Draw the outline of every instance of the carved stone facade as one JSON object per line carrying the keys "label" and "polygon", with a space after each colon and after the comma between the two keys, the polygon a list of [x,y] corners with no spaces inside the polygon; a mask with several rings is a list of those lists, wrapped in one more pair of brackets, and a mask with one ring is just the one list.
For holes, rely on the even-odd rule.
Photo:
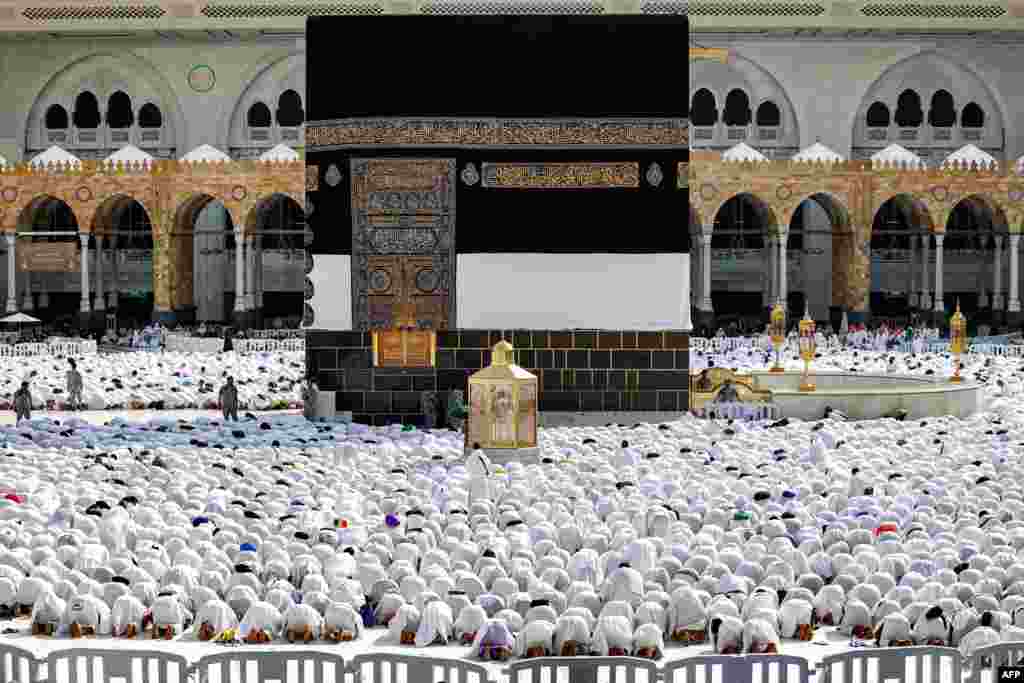
{"label": "carved stone facade", "polygon": [[855,161],[832,164],[810,164],[787,161],[756,163],[723,163],[720,153],[691,151],[688,173],[691,232],[711,232],[718,212],[727,201],[739,195],[749,195],[764,213],[769,236],[787,232],[797,207],[806,199],[813,198],[824,206],[832,218],[832,305],[852,313],[867,311],[871,284],[871,249],[872,226],[877,212],[890,199],[901,196],[911,208],[909,218],[915,230],[944,234],[951,214],[959,202],[969,198],[983,205],[994,219],[996,231],[1020,234],[1024,217],[1024,177],[1007,171],[951,168],[923,170],[871,166],[870,162]]}
{"label": "carved stone facade", "polygon": [[79,168],[29,168],[26,164],[0,169],[0,232],[12,233],[26,227],[32,212],[44,199],[53,198],[65,202],[73,213],[81,233],[104,235],[110,233],[113,210],[133,200],[138,202],[147,214],[153,229],[153,287],[156,310],[165,315],[194,307],[193,274],[193,221],[199,210],[211,201],[219,201],[229,213],[236,228],[246,234],[254,230],[257,207],[275,195],[285,195],[303,207],[305,199],[305,166],[303,162],[237,162],[222,164],[193,164],[172,161],[158,162],[148,166],[116,167],[85,160]]}

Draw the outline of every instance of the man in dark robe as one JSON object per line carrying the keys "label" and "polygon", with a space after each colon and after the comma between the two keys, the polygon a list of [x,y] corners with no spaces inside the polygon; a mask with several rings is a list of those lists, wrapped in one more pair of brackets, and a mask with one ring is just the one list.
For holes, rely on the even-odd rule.
{"label": "man in dark robe", "polygon": [[222,411],[225,421],[232,419],[237,422],[238,418],[237,412],[238,408],[238,397],[237,388],[232,377],[228,377],[225,385],[220,389],[219,396]]}
{"label": "man in dark robe", "polygon": [[31,418],[32,398],[29,389],[29,383],[26,381],[21,384],[21,388],[17,390],[14,395],[14,405],[16,416],[16,421],[19,422],[23,419],[30,420]]}

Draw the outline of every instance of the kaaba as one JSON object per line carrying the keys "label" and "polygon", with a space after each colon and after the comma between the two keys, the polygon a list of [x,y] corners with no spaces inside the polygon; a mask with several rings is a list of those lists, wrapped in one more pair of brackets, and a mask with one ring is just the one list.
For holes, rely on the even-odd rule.
{"label": "kaaba", "polygon": [[[515,363],[539,377],[538,404],[543,425],[591,417],[606,422],[633,412],[659,419],[688,410],[689,252],[685,167],[688,160],[686,67],[681,55],[687,26],[683,15],[493,16],[316,16],[307,23],[307,215],[312,234],[306,289],[307,371],[322,393],[334,393],[335,409],[368,424],[433,424],[426,405],[444,405],[450,391],[466,391],[468,376],[490,363],[490,351],[501,339],[513,344]],[[431,349],[413,365],[382,364],[381,341]],[[386,332],[409,324],[430,334],[430,342],[417,342],[410,332]]]}

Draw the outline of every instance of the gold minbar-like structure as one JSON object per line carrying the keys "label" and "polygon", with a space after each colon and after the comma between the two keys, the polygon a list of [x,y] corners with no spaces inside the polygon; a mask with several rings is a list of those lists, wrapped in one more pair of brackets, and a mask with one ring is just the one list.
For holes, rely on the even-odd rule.
{"label": "gold minbar-like structure", "polygon": [[504,339],[493,347],[491,364],[471,376],[468,381],[469,393],[467,426],[465,430],[467,449],[478,443],[482,449],[510,449],[533,448],[537,446],[537,412],[538,378],[513,362],[513,346]]}
{"label": "gold minbar-like structure", "polygon": [[436,332],[432,330],[421,330],[417,327],[413,305],[407,303],[396,307],[395,328],[372,331],[373,367],[395,367],[418,368],[434,367],[436,360]]}

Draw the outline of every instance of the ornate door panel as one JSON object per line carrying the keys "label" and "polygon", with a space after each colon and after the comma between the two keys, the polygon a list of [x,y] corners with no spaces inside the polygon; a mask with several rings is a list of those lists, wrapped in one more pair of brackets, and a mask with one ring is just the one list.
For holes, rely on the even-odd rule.
{"label": "ornate door panel", "polygon": [[353,328],[361,330],[391,327],[394,323],[393,311],[398,303],[413,304],[420,328],[447,329],[455,327],[455,164],[453,159],[351,159],[352,219]]}
{"label": "ornate door panel", "polygon": [[395,311],[400,304],[411,304],[419,327],[436,330],[448,328],[449,292],[443,284],[437,257],[429,256],[390,255],[388,256],[368,256],[368,308],[370,328],[387,328],[395,325]]}

